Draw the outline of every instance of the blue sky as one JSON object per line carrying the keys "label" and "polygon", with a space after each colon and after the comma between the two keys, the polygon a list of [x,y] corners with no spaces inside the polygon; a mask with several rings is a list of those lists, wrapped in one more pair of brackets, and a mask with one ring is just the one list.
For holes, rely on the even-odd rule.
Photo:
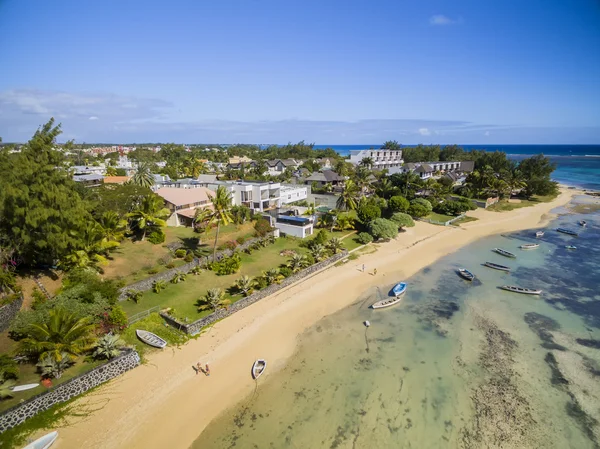
{"label": "blue sky", "polygon": [[0,134],[4,141],[24,141],[52,115],[63,124],[63,139],[90,142],[140,142],[283,143],[302,140],[319,144],[371,144],[394,138],[403,143],[600,143],[600,2],[596,0],[482,0],[465,1],[363,0],[244,0],[198,1],[0,0]]}

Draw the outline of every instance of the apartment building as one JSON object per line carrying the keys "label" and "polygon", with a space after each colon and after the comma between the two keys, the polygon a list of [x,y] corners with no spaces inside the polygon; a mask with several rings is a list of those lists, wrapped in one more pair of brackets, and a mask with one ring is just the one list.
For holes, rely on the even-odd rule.
{"label": "apartment building", "polygon": [[367,149],[363,150],[350,150],[350,162],[356,165],[361,163],[362,159],[369,158],[374,162],[372,168],[377,169],[381,169],[395,167],[400,167],[403,163],[402,154],[402,150],[372,149]]}

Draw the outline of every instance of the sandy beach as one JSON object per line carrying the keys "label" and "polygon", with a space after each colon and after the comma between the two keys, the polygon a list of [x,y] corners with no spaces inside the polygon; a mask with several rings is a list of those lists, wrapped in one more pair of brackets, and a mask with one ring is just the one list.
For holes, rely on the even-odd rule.
{"label": "sandy beach", "polygon": [[[250,375],[251,362],[260,357],[269,360],[269,367],[261,382],[283,365],[295,351],[298,335],[322,318],[339,310],[354,302],[360,294],[383,277],[401,268],[403,276],[408,277],[459,248],[485,236],[542,226],[552,218],[551,210],[568,203],[573,196],[582,192],[572,189],[562,189],[560,195],[552,202],[500,213],[479,209],[468,214],[479,219],[456,228],[436,226],[420,222],[397,237],[393,242],[377,245],[377,251],[363,256],[340,267],[332,267],[253,305],[218,323],[200,337],[179,348],[170,348],[162,352],[151,354],[147,363],[104,385],[73,403],[74,410],[84,415],[68,417],[68,425],[59,429],[58,448],[188,448],[212,419],[251,393],[256,386]],[[196,374],[192,366],[199,362],[210,365],[211,377]]]}

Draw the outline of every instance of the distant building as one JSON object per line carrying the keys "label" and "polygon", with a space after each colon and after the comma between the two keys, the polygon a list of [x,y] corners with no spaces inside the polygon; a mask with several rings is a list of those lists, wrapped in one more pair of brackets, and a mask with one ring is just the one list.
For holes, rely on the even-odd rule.
{"label": "distant building", "polygon": [[287,204],[292,203],[298,201],[306,200],[308,197],[308,187],[299,185],[281,185],[280,194],[281,204]]}
{"label": "distant building", "polygon": [[124,184],[130,180],[130,176],[105,176],[104,179],[104,183],[107,184]]}
{"label": "distant building", "polygon": [[82,175],[74,175],[73,178],[74,181],[86,187],[96,187],[102,185],[104,181],[104,176],[97,174],[86,174]]}
{"label": "distant building", "polygon": [[165,202],[165,207],[172,213],[167,220],[167,226],[180,226],[184,225],[191,226],[197,209],[201,208],[212,207],[211,198],[215,195],[212,191],[203,187],[191,189],[187,189],[168,187],[163,187],[156,190],[156,194],[162,197]]}
{"label": "distant building", "polygon": [[318,186],[324,186],[327,184],[331,184],[334,186],[342,184],[346,179],[335,172],[331,170],[324,170],[321,172],[316,172],[312,173],[309,177],[305,179],[305,184],[311,184],[314,182],[316,182]]}
{"label": "distant building", "polygon": [[455,175],[467,174],[473,171],[474,167],[474,161],[438,161],[436,162],[426,162],[406,163],[400,167],[396,167],[389,169],[389,174],[414,172],[419,175],[421,179],[427,179],[436,176],[446,175],[452,173],[458,179],[460,176]]}
{"label": "distant building", "polygon": [[276,159],[274,160],[268,160],[267,163],[268,174],[274,176],[280,175],[284,173],[286,169],[296,170],[302,163],[293,159]]}
{"label": "distant building", "polygon": [[76,165],[70,168],[74,175],[86,175],[90,174],[101,175],[105,174],[106,170],[104,163],[97,166],[89,165]]}
{"label": "distant building", "polygon": [[350,162],[356,165],[360,164],[363,159],[368,158],[372,159],[373,163],[372,169],[382,169],[386,168],[399,167],[403,164],[402,154],[402,150],[372,149],[366,149],[364,150],[350,150]]}

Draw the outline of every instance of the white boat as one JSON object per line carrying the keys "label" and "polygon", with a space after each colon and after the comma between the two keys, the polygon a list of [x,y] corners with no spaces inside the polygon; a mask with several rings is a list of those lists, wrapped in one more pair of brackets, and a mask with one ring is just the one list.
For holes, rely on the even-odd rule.
{"label": "white boat", "polygon": [[492,262],[485,262],[484,265],[485,266],[498,270],[503,271],[510,272],[511,268],[509,267],[498,264],[496,264]]}
{"label": "white boat", "polygon": [[37,387],[38,385],[39,387],[39,383],[33,383],[31,384],[27,384],[15,386],[11,388],[11,391],[16,392],[20,391],[24,391],[32,389]]}
{"label": "white boat", "polygon": [[520,246],[521,249],[526,250],[535,249],[539,247],[541,245],[537,244],[524,244]]}
{"label": "white boat", "polygon": [[254,363],[252,367],[252,376],[254,379],[258,379],[264,372],[266,368],[267,363],[266,360],[262,359],[257,359]]}
{"label": "white boat", "polygon": [[537,231],[535,235],[538,238],[540,238],[544,236],[545,232],[543,231]]}
{"label": "white boat", "polygon": [[394,297],[389,298],[375,302],[371,307],[375,309],[388,307],[396,304],[400,302],[404,293],[406,292],[407,288],[407,283],[402,282],[395,285],[392,290]]}
{"label": "white boat", "polygon": [[516,255],[510,252],[500,248],[495,248],[492,250],[499,254],[505,256],[505,257],[516,258]]}
{"label": "white boat", "polygon": [[475,275],[468,270],[464,268],[457,269],[460,276],[469,281],[473,281],[475,279]]}
{"label": "white boat", "polygon": [[163,348],[167,346],[167,342],[163,339],[156,335],[148,331],[137,329],[136,334],[140,340],[149,345],[155,347],[159,348]]}
{"label": "white boat", "polygon": [[48,449],[54,442],[58,438],[58,434],[57,430],[47,434],[36,440],[22,449]]}
{"label": "white boat", "polygon": [[506,285],[500,287],[501,289],[513,292],[518,293],[533,295],[540,295],[542,292],[542,290],[534,289],[523,288],[515,286],[510,286]]}
{"label": "white boat", "polygon": [[566,245],[565,247],[566,249],[575,250],[577,249],[577,247],[572,245]]}
{"label": "white boat", "polygon": [[368,327],[366,328],[370,327],[370,322],[367,320],[365,321],[364,322],[365,327]]}

